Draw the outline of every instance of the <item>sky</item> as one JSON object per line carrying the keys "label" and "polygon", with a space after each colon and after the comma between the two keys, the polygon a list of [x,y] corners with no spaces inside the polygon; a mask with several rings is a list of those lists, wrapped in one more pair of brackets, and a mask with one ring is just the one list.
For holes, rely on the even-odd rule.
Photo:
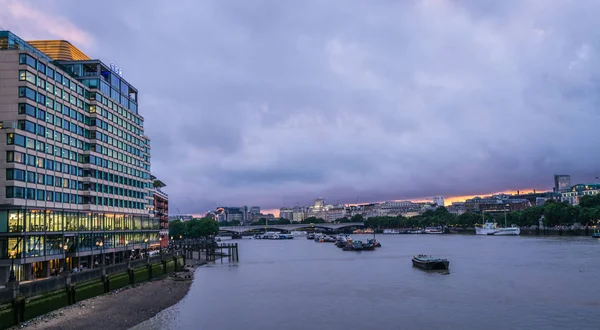
{"label": "sky", "polygon": [[66,39],[93,58],[116,63],[122,69],[124,78],[139,89],[140,109],[152,147],[152,173],[167,184],[171,213],[202,213],[220,206],[259,205],[265,209],[308,204],[318,196],[332,203],[346,203],[425,198],[432,196],[468,196],[498,191],[552,188],[553,174],[571,174],[574,182],[591,182],[600,174],[597,131],[600,126],[599,88],[600,2],[591,0],[502,0],[413,0],[397,1],[309,0],[303,1],[255,0],[105,1],[48,0],[0,0],[0,27],[10,30],[24,39]]}

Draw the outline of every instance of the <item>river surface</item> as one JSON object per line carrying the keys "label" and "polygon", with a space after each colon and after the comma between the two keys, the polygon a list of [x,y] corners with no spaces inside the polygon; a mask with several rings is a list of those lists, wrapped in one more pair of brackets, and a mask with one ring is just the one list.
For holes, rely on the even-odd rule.
{"label": "river surface", "polygon": [[[375,251],[345,252],[330,243],[316,243],[303,237],[284,241],[239,239],[240,263],[218,263],[198,268],[190,292],[182,301],[133,329],[261,329],[336,329],[576,329],[600,329],[600,240],[584,237],[571,238],[555,237],[503,237],[448,235],[377,235],[382,247]],[[412,267],[411,256],[420,252],[450,259],[449,274],[429,273]]]}

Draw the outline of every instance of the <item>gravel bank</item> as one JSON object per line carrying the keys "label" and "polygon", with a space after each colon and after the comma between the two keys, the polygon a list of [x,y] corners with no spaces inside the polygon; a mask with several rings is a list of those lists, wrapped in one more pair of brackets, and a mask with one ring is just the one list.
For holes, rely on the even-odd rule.
{"label": "gravel bank", "polygon": [[83,301],[71,306],[63,308],[29,321],[12,329],[45,329],[49,330],[92,329],[99,327],[113,330],[128,329],[152,317],[162,310],[174,305],[186,295],[192,282],[193,268],[189,270],[161,280],[147,282]]}

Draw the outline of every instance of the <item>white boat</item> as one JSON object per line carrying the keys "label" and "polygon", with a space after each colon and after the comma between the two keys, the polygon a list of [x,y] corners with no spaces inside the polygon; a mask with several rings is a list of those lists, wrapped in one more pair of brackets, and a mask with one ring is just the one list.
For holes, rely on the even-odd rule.
{"label": "white boat", "polygon": [[307,236],[308,233],[305,231],[292,231],[291,234],[292,235],[296,237],[299,236]]}
{"label": "white boat", "polygon": [[428,227],[425,229],[425,233],[428,234],[443,234],[443,231],[441,227]]}
{"label": "white boat", "polygon": [[277,232],[267,232],[260,237],[263,239],[279,239],[279,233]]}
{"label": "white boat", "polygon": [[399,230],[391,229],[385,229],[383,232],[383,234],[400,234],[400,231]]}
{"label": "white boat", "polygon": [[493,222],[485,222],[482,227],[476,227],[476,234],[479,235],[502,236],[515,236],[520,235],[520,228],[515,226],[507,227],[501,228],[503,227],[497,227],[497,223]]}

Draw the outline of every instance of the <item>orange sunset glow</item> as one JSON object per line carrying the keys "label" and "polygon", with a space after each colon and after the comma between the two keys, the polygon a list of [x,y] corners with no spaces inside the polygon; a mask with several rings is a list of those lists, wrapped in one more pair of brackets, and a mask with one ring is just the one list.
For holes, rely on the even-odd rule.
{"label": "orange sunset glow", "polygon": [[[506,194],[513,195],[517,194],[517,190],[520,194],[524,194],[536,192],[546,192],[547,190],[543,189],[531,188],[526,189],[501,191],[497,192],[485,193],[470,195],[463,195],[459,196],[445,197],[445,206],[449,206],[454,202],[462,202],[470,198],[488,196],[499,194]],[[276,217],[280,216],[279,215],[279,209],[265,209],[260,211],[264,214],[272,214]],[[431,199],[419,198],[409,200],[416,202],[422,202],[431,201]],[[353,203],[349,203],[345,205],[355,205],[366,204],[366,202],[357,204]],[[394,199],[390,201],[405,201],[408,199]],[[379,203],[384,201],[374,202],[372,203]]]}

